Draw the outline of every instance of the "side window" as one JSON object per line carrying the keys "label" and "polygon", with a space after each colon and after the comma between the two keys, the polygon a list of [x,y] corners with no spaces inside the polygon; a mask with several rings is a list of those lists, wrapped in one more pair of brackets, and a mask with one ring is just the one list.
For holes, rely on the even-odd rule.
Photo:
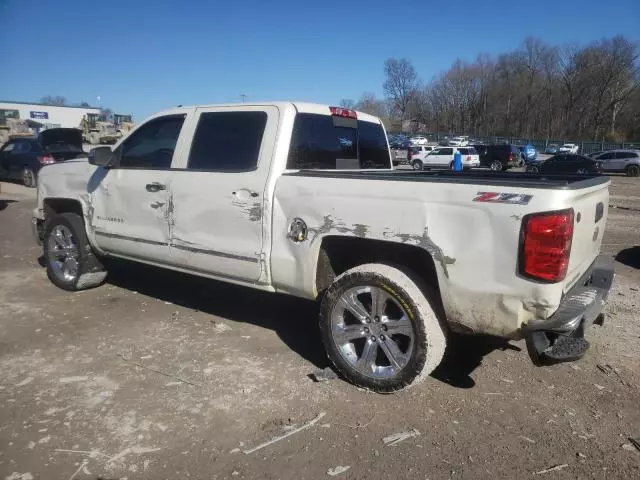
{"label": "side window", "polygon": [[439,155],[441,151],[441,149],[435,149],[431,151],[431,154],[435,155]]}
{"label": "side window", "polygon": [[469,149],[467,148],[458,148],[458,152],[459,151],[461,155],[469,155]]}
{"label": "side window", "polygon": [[599,160],[609,160],[615,158],[616,154],[614,152],[610,152],[599,156],[599,157],[596,158]]}
{"label": "side window", "polygon": [[13,150],[14,155],[15,154],[22,154],[27,153],[31,150],[31,146],[29,142],[23,141],[17,141]]}
{"label": "side window", "polygon": [[638,155],[632,152],[616,152],[615,154],[615,158],[620,159],[638,158]]}
{"label": "side window", "polygon": [[15,143],[11,142],[13,143],[6,143],[0,150],[1,152],[6,153],[13,151],[15,147]]}
{"label": "side window", "polygon": [[440,149],[439,155],[453,155],[453,149],[451,148],[442,148],[444,149]]}
{"label": "side window", "polygon": [[121,148],[121,152],[119,166],[126,168],[154,168],[167,169],[171,167],[172,158],[185,117],[185,115],[172,115],[157,118],[146,123],[127,138]]}
{"label": "side window", "polygon": [[189,156],[188,169],[212,171],[245,171],[254,170],[257,166],[263,136],[267,120],[267,113],[260,111],[246,111],[242,112],[217,112],[201,113]]}
{"label": "side window", "polygon": [[364,121],[357,121],[358,149],[358,157],[360,160],[360,168],[389,168],[391,163],[385,135],[382,126],[376,123]]}

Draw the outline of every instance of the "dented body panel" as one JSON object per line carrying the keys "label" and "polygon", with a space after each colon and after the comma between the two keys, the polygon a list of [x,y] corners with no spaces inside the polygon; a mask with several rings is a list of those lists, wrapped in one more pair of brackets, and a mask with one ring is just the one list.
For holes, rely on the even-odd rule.
{"label": "dented body panel", "polygon": [[[525,325],[552,317],[567,291],[572,288],[598,255],[606,220],[608,201],[608,180],[547,180],[514,174],[464,175],[392,172],[388,171],[350,172],[341,171],[307,172],[287,170],[287,159],[295,117],[300,112],[329,115],[326,105],[282,103],[258,105],[247,104],[181,108],[155,115],[150,120],[166,114],[185,114],[185,120],[168,169],[128,169],[95,167],[83,159],[48,166],[41,171],[35,222],[45,221],[47,200],[70,199],[81,203],[89,240],[98,252],[266,290],[281,292],[311,299],[318,297],[317,272],[323,241],[333,236],[405,245],[427,252],[432,258],[447,322],[455,330],[517,338]],[[195,171],[188,168],[189,152],[202,112],[259,110],[268,114],[256,169],[246,171]],[[564,281],[551,284],[532,281],[517,274],[522,221],[528,214],[573,208],[576,220],[568,272]],[[144,185],[159,183],[165,188],[149,192]],[[133,138],[143,122],[113,149]],[[380,120],[359,112],[358,119],[373,122]],[[292,224],[305,229],[292,236]],[[410,268],[420,255],[406,261]]]}

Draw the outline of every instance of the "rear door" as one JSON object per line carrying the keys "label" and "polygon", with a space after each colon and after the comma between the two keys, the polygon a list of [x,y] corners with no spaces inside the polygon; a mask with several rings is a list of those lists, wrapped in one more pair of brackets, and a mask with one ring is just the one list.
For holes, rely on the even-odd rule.
{"label": "rear door", "polygon": [[192,140],[186,161],[174,175],[172,184],[173,220],[171,235],[171,258],[173,263],[195,271],[202,271],[233,280],[256,283],[265,267],[261,261],[263,248],[263,227],[270,219],[265,191],[278,130],[279,110],[274,106],[245,106],[197,108],[190,136]]}
{"label": "rear door", "polygon": [[614,169],[620,171],[624,171],[628,164],[638,160],[638,154],[634,152],[615,152],[615,158],[611,162]]}
{"label": "rear door", "polygon": [[454,149],[450,147],[443,147],[435,150],[431,152],[431,154],[426,157],[428,160],[425,164],[441,167],[446,167],[448,168],[453,158]]}
{"label": "rear door", "polygon": [[12,151],[15,147],[15,141],[9,141],[3,145],[0,149],[0,177],[9,178],[10,176],[9,171],[10,173],[9,165]]}

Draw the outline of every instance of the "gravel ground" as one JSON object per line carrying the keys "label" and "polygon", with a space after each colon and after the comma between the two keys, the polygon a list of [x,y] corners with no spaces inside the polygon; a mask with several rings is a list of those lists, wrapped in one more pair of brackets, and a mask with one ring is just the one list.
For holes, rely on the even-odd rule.
{"label": "gravel ground", "polygon": [[[0,479],[205,479],[431,478],[640,478],[640,453],[628,439],[640,436],[640,323],[637,314],[640,297],[640,180],[613,176],[610,211],[603,252],[616,258],[617,275],[604,325],[588,332],[592,348],[581,362],[538,368],[530,363],[523,343],[484,337],[454,337],[442,366],[425,383],[394,395],[372,395],[338,379],[314,384],[307,375],[327,366],[316,328],[316,306],[305,301],[258,292],[138,265],[116,265],[107,284],[94,290],[70,294],[51,285],[38,261],[41,250],[31,237],[30,220],[35,191],[4,183],[0,189]],[[290,432],[325,414],[310,427],[252,453],[242,453],[286,432]],[[406,431],[405,440],[386,446],[383,438]]]}

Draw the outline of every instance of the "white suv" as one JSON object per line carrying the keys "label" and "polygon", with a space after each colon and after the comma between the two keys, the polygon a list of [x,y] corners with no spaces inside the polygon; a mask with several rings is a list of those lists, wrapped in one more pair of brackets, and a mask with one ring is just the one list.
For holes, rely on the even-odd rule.
{"label": "white suv", "polygon": [[424,157],[422,168],[417,168],[412,159],[412,164],[414,169],[431,168],[452,168],[456,151],[460,152],[462,156],[462,164],[464,169],[468,169],[478,167],[480,166],[480,160],[477,151],[472,147],[436,147]]}
{"label": "white suv", "polygon": [[421,146],[425,145],[428,143],[428,139],[426,137],[422,136],[417,136],[410,138],[411,145]]}
{"label": "white suv", "polygon": [[571,143],[569,143],[562,145],[558,150],[559,153],[564,153],[577,154],[579,149],[579,146],[575,144]]}

